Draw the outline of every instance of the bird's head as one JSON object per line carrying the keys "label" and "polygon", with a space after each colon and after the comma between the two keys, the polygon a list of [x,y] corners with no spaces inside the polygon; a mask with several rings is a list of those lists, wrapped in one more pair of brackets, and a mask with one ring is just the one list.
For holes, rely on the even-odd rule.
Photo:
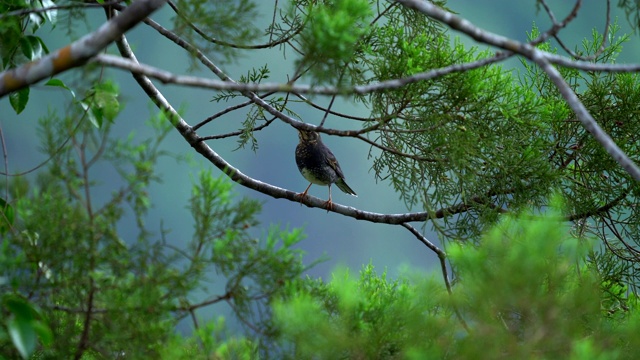
{"label": "bird's head", "polygon": [[299,138],[301,142],[309,143],[313,143],[320,142],[320,134],[314,131],[298,130],[299,132]]}

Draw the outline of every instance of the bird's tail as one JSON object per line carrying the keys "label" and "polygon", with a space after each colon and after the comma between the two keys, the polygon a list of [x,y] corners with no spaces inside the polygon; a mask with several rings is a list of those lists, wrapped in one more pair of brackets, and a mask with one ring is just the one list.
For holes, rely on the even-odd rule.
{"label": "bird's tail", "polygon": [[338,179],[335,184],[336,184],[337,187],[345,193],[348,194],[352,195],[357,197],[357,194],[348,186],[344,180],[345,179]]}

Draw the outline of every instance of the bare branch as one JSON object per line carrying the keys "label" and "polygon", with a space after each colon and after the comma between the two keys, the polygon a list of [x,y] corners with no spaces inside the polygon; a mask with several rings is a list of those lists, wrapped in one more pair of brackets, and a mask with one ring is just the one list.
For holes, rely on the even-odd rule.
{"label": "bare branch", "polygon": [[[609,31],[611,16],[611,7],[610,0],[607,0],[606,20],[604,28],[602,41],[597,51],[593,54],[589,56],[582,56],[574,52],[567,47],[561,39],[557,36],[557,32],[553,34],[554,38],[563,49],[574,58],[582,60],[587,61],[595,59],[605,50]],[[562,23],[558,25],[558,30],[563,27],[568,23],[567,19],[571,18],[571,20],[576,17],[579,8],[581,4],[581,0],[577,0],[573,10],[570,14],[568,18]],[[545,1],[541,1],[548,13],[552,16],[552,14]],[[554,28],[556,28],[555,18],[552,17],[552,21],[554,21]]]}
{"label": "bare branch", "polygon": [[[101,54],[93,58],[92,62],[133,72],[157,79],[164,83],[171,83],[180,85],[219,90],[247,92],[291,92],[301,94],[335,95],[364,94],[380,91],[400,88],[410,84],[439,77],[456,72],[462,72],[477,68],[506,59],[511,54],[499,53],[492,57],[463,64],[457,64],[416,74],[402,78],[384,81],[363,86],[355,86],[350,89],[331,86],[320,86],[273,83],[254,84],[248,83],[237,83],[229,79],[226,75],[222,75],[223,81],[191,76],[177,75],[167,71],[148,65],[133,62],[113,55]],[[309,128],[304,130],[313,130]]]}

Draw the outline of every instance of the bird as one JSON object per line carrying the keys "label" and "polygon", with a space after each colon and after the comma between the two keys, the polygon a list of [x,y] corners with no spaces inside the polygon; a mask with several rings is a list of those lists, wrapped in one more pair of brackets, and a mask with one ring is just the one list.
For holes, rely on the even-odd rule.
{"label": "bird", "polygon": [[329,198],[323,205],[327,210],[331,210],[333,206],[331,194],[331,186],[334,182],[340,190],[349,195],[357,196],[355,192],[347,184],[342,170],[335,156],[332,152],[322,141],[319,133],[314,131],[299,130],[299,143],[295,150],[295,156],[297,167],[304,178],[310,182],[310,183],[303,193],[298,194],[301,204],[306,196],[308,191],[312,184],[323,185],[328,185],[329,189]]}

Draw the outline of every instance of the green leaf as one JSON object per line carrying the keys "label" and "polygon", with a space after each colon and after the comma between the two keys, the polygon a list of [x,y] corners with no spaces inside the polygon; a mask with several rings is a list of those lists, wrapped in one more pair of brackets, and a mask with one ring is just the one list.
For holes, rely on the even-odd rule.
{"label": "green leaf", "polygon": [[4,305],[16,318],[20,318],[24,320],[29,321],[33,320],[34,309],[32,307],[28,302],[21,298],[12,296],[7,296],[4,300]]}
{"label": "green leaf", "polygon": [[43,53],[42,42],[40,38],[32,35],[28,35],[20,38],[19,41],[20,45],[23,55],[29,59],[29,60],[33,60],[41,58]]}
{"label": "green leaf", "polygon": [[7,325],[9,333],[14,345],[22,357],[26,359],[32,354],[35,349],[36,343],[36,334],[32,322],[20,317],[16,317],[10,320],[9,320]]}
{"label": "green leaf", "polygon": [[15,213],[13,207],[4,200],[5,199],[0,198],[0,234],[4,234],[10,229],[14,222]]}
{"label": "green leaf", "polygon": [[16,113],[19,114],[24,110],[28,102],[29,98],[29,94],[30,90],[28,86],[20,90],[12,92],[9,97],[10,103]]}
{"label": "green leaf", "polygon": [[14,297],[5,297],[4,304],[12,316],[6,323],[9,335],[14,345],[23,358],[27,358],[32,354],[35,349],[36,343],[36,333],[33,325],[34,321],[34,315],[35,311],[31,305],[22,298]]}
{"label": "green leaf", "polygon": [[44,24],[45,20],[44,16],[40,13],[37,13],[33,12],[29,14],[29,22],[28,22],[30,33],[34,33],[39,30],[40,27]]}
{"label": "green leaf", "polygon": [[[57,10],[53,9],[52,9],[42,13],[45,18],[53,25],[55,25],[57,20]],[[55,7],[55,3],[51,0],[39,0],[39,2],[42,6],[42,8],[51,8]]]}
{"label": "green leaf", "polygon": [[36,37],[45,54],[49,54],[50,52],[44,41],[39,37]]}
{"label": "green leaf", "polygon": [[34,59],[33,58],[33,51],[34,51],[31,45],[31,42],[26,39],[26,37],[21,37],[19,40],[21,50],[24,56],[30,60]]}
{"label": "green leaf", "polygon": [[89,111],[90,115],[90,119],[93,125],[97,127],[97,128],[101,128],[103,123],[104,115],[103,109],[99,107],[92,106]]}
{"label": "green leaf", "polygon": [[[49,86],[60,87],[65,89],[69,91],[73,98],[75,98],[76,97],[74,91],[71,89],[65,84],[60,80],[56,78],[53,78],[51,79],[45,83],[45,86]],[[47,50],[46,50],[47,52],[49,51]]]}
{"label": "green leaf", "polygon": [[88,114],[93,125],[99,128],[101,127],[105,119],[110,122],[112,122],[120,111],[120,107],[118,99],[119,92],[116,84],[112,82],[109,81],[95,85],[89,92],[83,103],[89,108]]}
{"label": "green leaf", "polygon": [[38,336],[43,345],[48,346],[53,342],[53,333],[52,331],[44,322],[40,321],[35,321],[32,325],[34,330]]}
{"label": "green leaf", "polygon": [[80,105],[86,113],[87,117],[88,117],[90,122],[97,128],[101,128],[102,124],[102,119],[101,117],[97,117],[91,107],[87,102],[83,101],[79,103],[81,104]]}
{"label": "green leaf", "polygon": [[39,37],[31,35],[27,35],[24,39],[30,43],[32,50],[32,56],[31,60],[40,59],[43,55],[43,49],[41,45],[42,41]]}

